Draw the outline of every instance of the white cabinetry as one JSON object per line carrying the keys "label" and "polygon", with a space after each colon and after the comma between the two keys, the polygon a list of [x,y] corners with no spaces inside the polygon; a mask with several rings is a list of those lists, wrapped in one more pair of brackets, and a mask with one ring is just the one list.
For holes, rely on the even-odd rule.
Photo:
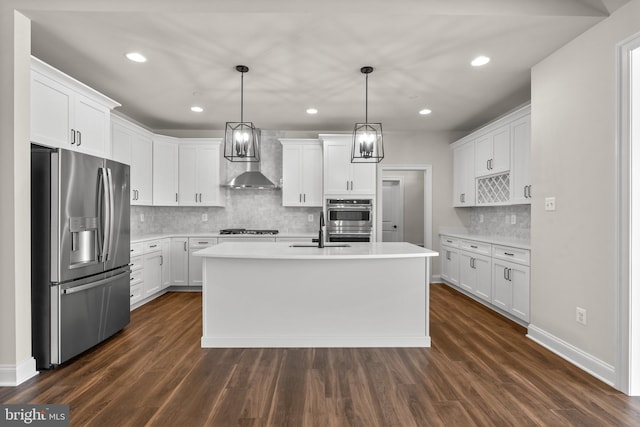
{"label": "white cabinetry", "polygon": [[531,134],[530,119],[530,114],[511,123],[510,127],[511,137],[512,172],[511,177],[512,182],[511,187],[512,192],[511,197],[512,204],[531,204],[531,192],[530,153]]}
{"label": "white cabinetry", "polygon": [[160,291],[162,282],[162,247],[160,241],[145,242],[145,251],[143,265],[144,297],[148,297]]}
{"label": "white cabinetry", "polygon": [[459,240],[457,239],[446,237],[441,237],[441,253],[440,257],[441,261],[441,278],[454,285],[459,286],[459,259],[460,255],[459,244]]}
{"label": "white cabinetry", "polygon": [[222,167],[221,158],[221,139],[182,139],[179,146],[179,205],[184,206],[224,206],[223,194],[220,188]]}
{"label": "white cabinetry", "polygon": [[174,138],[158,135],[153,135],[153,169],[152,173],[153,179],[153,206],[174,206],[178,205],[179,160],[178,162],[179,150],[177,140]]}
{"label": "white cabinetry", "polygon": [[152,205],[153,171],[153,146],[152,133],[117,116],[112,115],[112,158],[117,161],[131,165],[130,168],[131,205]]}
{"label": "white cabinetry", "polygon": [[280,139],[283,149],[283,177],[282,200],[283,206],[312,206],[321,207],[323,203],[323,152],[319,139]]}
{"label": "white cabinetry", "polygon": [[453,207],[475,206],[475,145],[472,141],[458,146],[453,149],[453,167],[454,171],[453,180]]}
{"label": "white cabinetry", "polygon": [[460,246],[461,250],[460,255],[460,287],[486,301],[491,301],[491,245],[472,241],[460,240]]}
{"label": "white cabinetry", "polygon": [[188,244],[188,238],[171,238],[171,286],[188,286],[189,259]]}
{"label": "white cabinetry", "polygon": [[189,253],[188,266],[189,286],[202,286],[203,271],[202,266],[203,262],[203,258],[198,256],[194,256],[193,253],[211,246],[217,244],[217,238],[189,238]]}
{"label": "white cabinetry", "polygon": [[476,140],[476,161],[475,176],[478,177],[496,174],[509,171],[510,167],[510,126],[507,124],[499,127],[480,137]]}
{"label": "white cabinetry", "polygon": [[494,245],[492,266],[493,272],[493,304],[497,307],[527,322],[529,321],[530,291],[530,280],[529,251],[503,246]]}
{"label": "white cabinetry", "polygon": [[161,285],[161,289],[165,289],[171,286],[172,277],[171,273],[172,269],[171,264],[171,238],[166,238],[161,241],[162,250],[161,267],[162,265],[161,278],[162,276]]}
{"label": "white cabinetry", "polygon": [[351,163],[351,153],[352,135],[319,135],[323,142],[323,173],[324,195],[374,195],[376,183],[376,163]]}
{"label": "white cabinetry", "polygon": [[110,111],[120,104],[41,61],[32,57],[31,70],[31,133],[30,138],[32,142],[48,146],[70,149],[101,157],[108,157],[110,153]]}
{"label": "white cabinetry", "polygon": [[140,301],[144,299],[143,265],[143,244],[141,243],[131,244],[130,253],[130,263],[131,267],[130,280],[130,305],[132,306]]}

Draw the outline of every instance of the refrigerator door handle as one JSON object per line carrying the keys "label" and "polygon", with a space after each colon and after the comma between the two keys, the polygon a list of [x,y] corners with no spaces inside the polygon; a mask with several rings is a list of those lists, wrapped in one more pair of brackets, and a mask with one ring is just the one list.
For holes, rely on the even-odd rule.
{"label": "refrigerator door handle", "polygon": [[101,168],[103,195],[103,203],[105,215],[104,220],[104,231],[102,241],[102,261],[105,262],[108,256],[108,249],[109,239],[111,232],[111,218],[110,203],[111,205],[110,196],[110,189],[107,168]]}
{"label": "refrigerator door handle", "polygon": [[112,172],[110,168],[106,168],[108,180],[109,198],[109,222],[108,247],[107,245],[108,250],[107,255],[105,261],[109,260],[113,247],[113,237],[115,226],[114,222],[115,218],[115,211],[114,188],[113,181]]}
{"label": "refrigerator door handle", "polygon": [[104,285],[111,282],[115,281],[124,276],[130,275],[130,271],[125,271],[118,274],[101,280],[83,285],[73,287],[65,288],[61,288],[61,293],[65,295],[79,292]]}

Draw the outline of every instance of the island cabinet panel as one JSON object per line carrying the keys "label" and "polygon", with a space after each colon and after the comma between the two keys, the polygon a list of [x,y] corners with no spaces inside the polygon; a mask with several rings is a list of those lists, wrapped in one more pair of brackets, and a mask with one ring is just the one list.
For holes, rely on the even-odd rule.
{"label": "island cabinet panel", "polygon": [[282,202],[283,206],[311,206],[321,207],[323,203],[323,171],[322,167],[323,159],[322,145],[318,139],[279,139],[283,146],[283,175]]}
{"label": "island cabinet panel", "polygon": [[324,185],[324,194],[336,196],[374,195],[376,191],[376,165],[373,163],[351,163],[351,149],[352,139],[351,135],[319,135],[323,141],[323,149],[324,159],[323,169]]}
{"label": "island cabinet panel", "polygon": [[355,243],[348,247],[303,248],[293,247],[288,243],[225,242],[205,249],[197,255],[204,257],[203,312],[202,347],[430,347],[429,324],[429,257],[438,256],[436,252],[403,242]]}

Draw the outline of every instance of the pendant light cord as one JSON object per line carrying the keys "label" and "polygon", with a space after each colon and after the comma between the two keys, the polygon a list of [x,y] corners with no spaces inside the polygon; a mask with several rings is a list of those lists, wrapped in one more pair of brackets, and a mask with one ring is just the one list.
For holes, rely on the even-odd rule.
{"label": "pendant light cord", "polygon": [[368,123],[368,74],[365,74],[365,123]]}
{"label": "pendant light cord", "polygon": [[241,118],[240,122],[242,123],[244,122],[243,117],[243,84],[244,72],[241,72]]}

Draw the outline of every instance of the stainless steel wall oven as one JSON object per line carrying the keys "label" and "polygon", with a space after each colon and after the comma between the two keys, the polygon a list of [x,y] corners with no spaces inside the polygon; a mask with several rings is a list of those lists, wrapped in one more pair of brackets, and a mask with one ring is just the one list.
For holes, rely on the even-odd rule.
{"label": "stainless steel wall oven", "polygon": [[373,222],[373,211],[371,199],[327,199],[326,209],[328,242],[370,242],[372,238]]}

